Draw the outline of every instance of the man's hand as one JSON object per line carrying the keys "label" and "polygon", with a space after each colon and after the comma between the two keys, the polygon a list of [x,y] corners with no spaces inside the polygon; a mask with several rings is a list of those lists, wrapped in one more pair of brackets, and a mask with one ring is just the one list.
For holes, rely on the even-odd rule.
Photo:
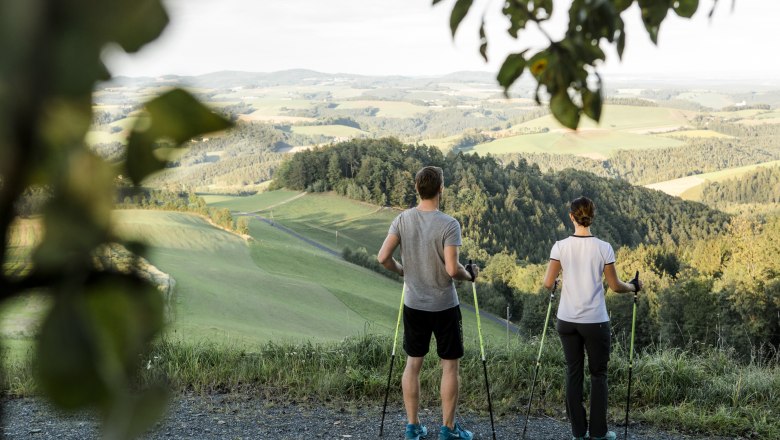
{"label": "man's hand", "polygon": [[475,264],[470,260],[469,259],[469,263],[465,266],[466,271],[470,274],[471,278],[471,280],[473,283],[476,279],[479,273],[479,266]]}

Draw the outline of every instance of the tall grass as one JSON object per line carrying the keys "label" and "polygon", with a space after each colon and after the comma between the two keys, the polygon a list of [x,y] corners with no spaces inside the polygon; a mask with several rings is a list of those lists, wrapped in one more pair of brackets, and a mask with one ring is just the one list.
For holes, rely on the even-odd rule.
{"label": "tall grass", "polygon": [[[163,379],[174,390],[200,393],[221,392],[250,392],[295,400],[379,403],[384,395],[392,342],[389,338],[367,335],[336,343],[299,345],[268,343],[255,349],[212,343],[193,343],[165,340],[157,343],[140,376],[141,385]],[[680,350],[659,348],[636,356],[633,374],[631,420],[649,423],[663,429],[674,429],[709,434],[772,439],[780,437],[780,359],[742,364],[729,352],[714,350],[696,354]],[[488,364],[494,408],[498,417],[522,417],[528,398],[539,341],[487,347]],[[534,414],[545,414],[557,417],[564,415],[564,361],[559,341],[553,337],[546,340],[532,409]],[[461,365],[461,407],[483,413],[487,407],[479,352],[468,348]],[[610,415],[613,423],[622,423],[627,388],[628,354],[616,345],[609,367]],[[433,349],[424,366],[422,376],[422,406],[437,406],[440,375]],[[6,372],[6,383],[12,395],[26,395],[32,392],[28,363],[18,363]],[[400,378],[403,368],[401,351],[393,377],[392,399],[400,403]]]}

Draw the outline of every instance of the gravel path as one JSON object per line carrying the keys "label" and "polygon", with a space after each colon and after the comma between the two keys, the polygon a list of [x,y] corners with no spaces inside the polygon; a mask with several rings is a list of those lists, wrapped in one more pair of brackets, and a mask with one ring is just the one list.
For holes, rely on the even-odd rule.
{"label": "gravel path", "polygon": [[[328,404],[324,406],[308,402],[284,402],[262,399],[246,394],[226,394],[202,396],[186,395],[178,396],[172,404],[166,417],[144,438],[149,439],[354,439],[377,439],[381,412],[381,405],[360,406]],[[2,430],[7,439],[99,439],[99,425],[88,414],[60,415],[37,399],[11,399],[4,402],[5,417]],[[529,423],[527,439],[569,439],[570,435],[567,422],[546,418],[532,418]],[[631,440],[667,440],[715,438],[661,432],[642,426],[633,426],[629,434]],[[402,439],[405,420],[398,403],[388,410],[385,422],[385,439]],[[491,439],[489,417],[471,414],[460,414],[463,425],[474,432],[477,439]],[[519,416],[496,421],[497,439],[520,439],[524,417]],[[438,409],[422,409],[421,420],[437,435],[439,416]],[[623,430],[619,427],[613,427],[621,439]],[[429,439],[436,440],[436,435],[429,435]]]}

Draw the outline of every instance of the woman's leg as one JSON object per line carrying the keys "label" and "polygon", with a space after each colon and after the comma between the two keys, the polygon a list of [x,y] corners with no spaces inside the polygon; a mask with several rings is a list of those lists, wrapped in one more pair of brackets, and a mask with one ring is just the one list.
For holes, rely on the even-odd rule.
{"label": "woman's leg", "polygon": [[566,395],[566,404],[567,412],[572,428],[572,435],[576,437],[583,437],[588,429],[587,422],[587,415],[583,403],[584,340],[579,333],[575,324],[560,320],[557,320],[557,328],[562,344],[567,366]]}
{"label": "woman's leg", "polygon": [[604,437],[608,431],[607,424],[608,392],[608,381],[607,376],[611,337],[609,322],[594,324],[580,324],[580,330],[585,339],[585,346],[587,351],[589,368],[591,379],[590,408],[590,431],[591,437]]}

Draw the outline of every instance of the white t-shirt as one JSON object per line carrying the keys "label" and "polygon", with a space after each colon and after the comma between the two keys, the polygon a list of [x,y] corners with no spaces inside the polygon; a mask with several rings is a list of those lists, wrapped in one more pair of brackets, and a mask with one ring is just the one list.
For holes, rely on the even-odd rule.
{"label": "white t-shirt", "polygon": [[562,276],[563,286],[557,314],[558,319],[569,322],[578,323],[600,323],[609,321],[605,301],[605,292],[603,287],[602,280],[605,265],[614,264],[615,256],[611,244],[591,236],[579,236],[573,235],[565,239],[556,242],[551,249],[550,259],[560,261],[562,268]]}

